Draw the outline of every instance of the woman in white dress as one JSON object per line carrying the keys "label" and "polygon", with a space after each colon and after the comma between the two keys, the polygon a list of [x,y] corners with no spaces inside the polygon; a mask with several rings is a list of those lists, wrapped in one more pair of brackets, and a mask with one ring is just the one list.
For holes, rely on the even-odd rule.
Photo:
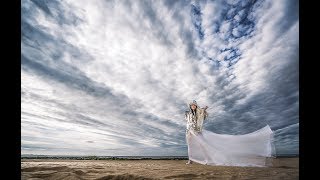
{"label": "woman in white dress", "polygon": [[188,146],[188,155],[189,159],[186,164],[192,164],[193,161],[201,164],[212,165],[237,166],[266,166],[266,158],[272,156],[272,151],[274,151],[273,138],[273,132],[268,125],[254,132],[242,135],[217,134],[202,128],[203,122],[208,116],[206,110],[208,106],[204,108],[200,108],[194,99],[193,102],[189,103],[189,111],[185,111],[185,119],[187,122],[186,135],[186,139]]}

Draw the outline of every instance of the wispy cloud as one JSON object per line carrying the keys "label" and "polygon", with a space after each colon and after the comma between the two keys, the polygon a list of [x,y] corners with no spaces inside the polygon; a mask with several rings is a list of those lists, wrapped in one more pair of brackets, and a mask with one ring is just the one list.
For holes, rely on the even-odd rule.
{"label": "wispy cloud", "polygon": [[204,128],[217,133],[242,134],[256,130],[268,124],[277,132],[277,153],[298,153],[298,128],[287,131],[286,127],[299,126],[299,111],[298,37],[299,25],[297,1],[173,1],[142,1],[121,0],[117,1],[31,1],[23,0],[22,5],[21,75],[22,127],[22,153],[44,154],[149,155],[187,155],[187,146],[185,140],[185,123],[183,114],[189,101],[196,99],[200,105],[208,105],[209,119],[204,123]]}

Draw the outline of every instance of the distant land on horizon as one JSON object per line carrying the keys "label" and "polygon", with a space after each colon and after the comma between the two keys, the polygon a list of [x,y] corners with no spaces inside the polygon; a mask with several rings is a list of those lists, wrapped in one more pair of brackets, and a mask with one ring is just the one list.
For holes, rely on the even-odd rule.
{"label": "distant land on horizon", "polygon": [[[94,160],[92,159],[98,160],[117,159],[167,159],[165,160],[172,159],[188,159],[188,156],[103,156],[89,155],[85,156],[81,155],[44,155],[26,154],[22,154],[21,157],[21,159],[71,159],[90,160]],[[278,154],[273,157],[299,157],[299,154]]]}

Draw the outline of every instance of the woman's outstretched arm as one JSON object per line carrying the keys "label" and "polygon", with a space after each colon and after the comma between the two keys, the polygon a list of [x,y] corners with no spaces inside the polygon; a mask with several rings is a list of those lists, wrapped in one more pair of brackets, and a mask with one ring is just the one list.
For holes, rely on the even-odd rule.
{"label": "woman's outstretched arm", "polygon": [[206,110],[208,107],[208,106],[203,107],[205,108],[200,108],[203,109],[204,113],[203,111],[204,114],[204,118],[205,120],[208,116],[208,114]]}

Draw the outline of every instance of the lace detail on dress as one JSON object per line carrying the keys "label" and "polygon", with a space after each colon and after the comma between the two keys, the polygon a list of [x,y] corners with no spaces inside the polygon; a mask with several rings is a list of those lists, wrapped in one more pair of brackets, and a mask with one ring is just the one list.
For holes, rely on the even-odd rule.
{"label": "lace detail on dress", "polygon": [[192,130],[196,133],[200,133],[201,132],[201,128],[198,125],[196,115],[195,115],[191,112],[190,111],[186,111],[186,116],[185,116],[187,121],[187,125],[186,132],[187,133],[191,130]]}

